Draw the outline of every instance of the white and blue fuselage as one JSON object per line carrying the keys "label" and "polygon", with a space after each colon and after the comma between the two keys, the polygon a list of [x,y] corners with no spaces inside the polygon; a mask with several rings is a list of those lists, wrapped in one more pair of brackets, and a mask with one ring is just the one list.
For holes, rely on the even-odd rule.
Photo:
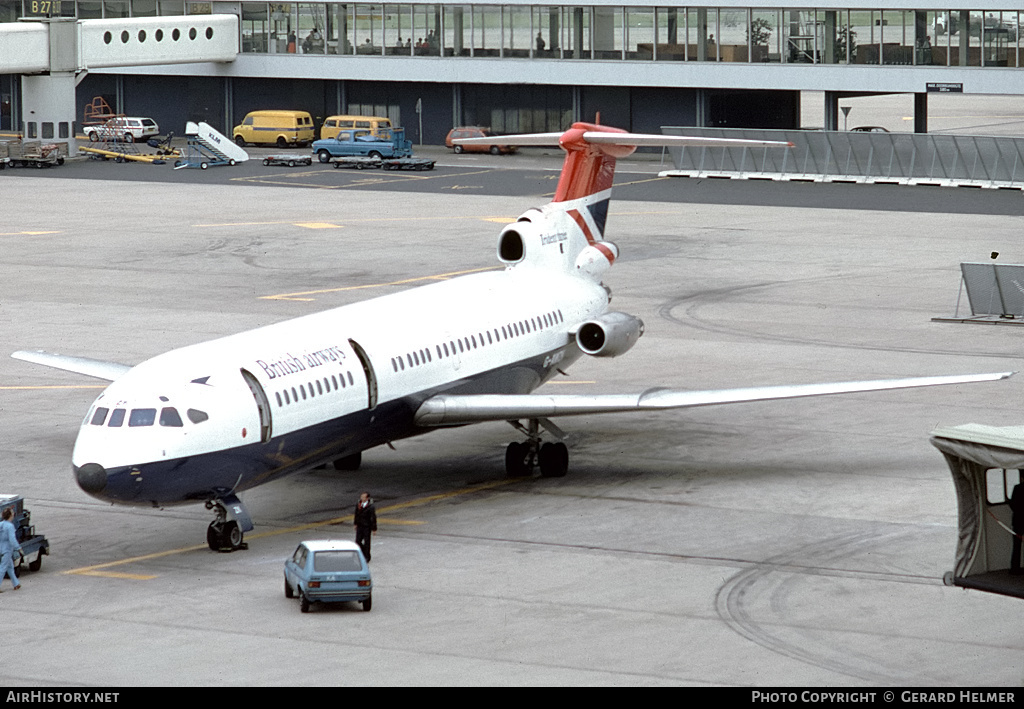
{"label": "white and blue fuselage", "polygon": [[421,402],[437,394],[527,394],[582,354],[574,339],[575,326],[602,314],[608,306],[608,291],[585,276],[526,268],[510,268],[441,282],[167,352],[138,365],[112,383],[95,401],[80,429],[72,459],[77,481],[91,495],[119,503],[162,505],[222,497],[298,470],[312,468],[384,443],[430,430],[416,425],[414,416]]}

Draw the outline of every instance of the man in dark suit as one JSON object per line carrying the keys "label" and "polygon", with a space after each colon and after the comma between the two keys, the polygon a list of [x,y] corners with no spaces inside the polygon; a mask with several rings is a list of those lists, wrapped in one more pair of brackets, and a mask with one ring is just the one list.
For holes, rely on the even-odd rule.
{"label": "man in dark suit", "polygon": [[354,524],[356,535],[356,542],[362,551],[368,563],[371,557],[371,535],[375,535],[377,531],[377,521],[375,507],[368,492],[363,492],[356,506],[354,516]]}

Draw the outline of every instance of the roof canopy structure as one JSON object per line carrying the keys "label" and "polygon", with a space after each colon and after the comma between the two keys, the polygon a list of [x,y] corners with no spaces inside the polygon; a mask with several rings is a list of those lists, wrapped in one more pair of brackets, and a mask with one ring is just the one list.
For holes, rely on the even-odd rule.
{"label": "roof canopy structure", "polygon": [[955,568],[945,579],[956,585],[1024,598],[1024,576],[1009,574],[1011,555],[1015,533],[1012,526],[1012,514],[1009,503],[1015,487],[1022,482],[1020,472],[1024,467],[1024,426],[994,427],[975,424],[936,429],[932,432],[931,443],[943,453],[951,471],[958,499],[959,529]]}

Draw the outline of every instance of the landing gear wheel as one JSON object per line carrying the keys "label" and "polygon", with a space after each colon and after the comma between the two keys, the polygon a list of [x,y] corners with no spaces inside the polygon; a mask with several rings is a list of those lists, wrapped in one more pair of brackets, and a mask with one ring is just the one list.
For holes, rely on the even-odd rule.
{"label": "landing gear wheel", "polygon": [[529,464],[529,458],[530,452],[528,444],[513,442],[506,447],[505,464],[506,472],[507,476],[513,478],[530,476],[531,468]]}
{"label": "landing gear wheel", "polygon": [[541,476],[548,478],[557,478],[564,477],[568,471],[568,450],[566,445],[561,442],[556,443],[546,443],[542,445],[538,453],[538,460]]}
{"label": "landing gear wheel", "polygon": [[215,520],[207,528],[207,543],[210,550],[221,552],[231,552],[242,549],[247,549],[248,545],[243,541],[244,537],[242,530],[235,521],[227,521]]}

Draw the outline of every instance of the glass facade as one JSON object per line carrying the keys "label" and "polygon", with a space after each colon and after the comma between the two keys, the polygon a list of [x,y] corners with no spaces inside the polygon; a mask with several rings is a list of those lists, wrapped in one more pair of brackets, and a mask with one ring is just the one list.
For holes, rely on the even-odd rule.
{"label": "glass facade", "polygon": [[[700,61],[746,63],[1018,67],[1022,60],[1021,26],[1024,10],[820,9],[816,8],[551,5],[225,2],[241,16],[241,46],[244,53],[331,55],[485,57],[534,59],[645,61]],[[224,12],[218,3],[181,0],[61,0],[61,15],[88,19]],[[30,0],[0,0],[0,22],[29,15]]]}

